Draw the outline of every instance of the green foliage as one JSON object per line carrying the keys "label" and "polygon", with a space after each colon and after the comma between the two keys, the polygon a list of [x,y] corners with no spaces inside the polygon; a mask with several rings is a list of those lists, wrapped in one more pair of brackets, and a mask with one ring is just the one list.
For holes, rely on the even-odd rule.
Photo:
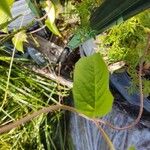
{"label": "green foliage", "polygon": [[4,12],[8,17],[11,17],[10,6],[10,4],[11,6],[14,0],[3,0],[1,1],[0,2],[0,10]]}
{"label": "green foliage", "polygon": [[[24,66],[26,64],[31,65],[31,61],[27,60],[26,61],[14,59],[13,67],[11,72],[11,76],[9,85],[7,101],[4,108],[1,108],[0,113],[0,123],[1,125],[7,122],[11,122],[15,120],[19,119],[24,116],[45,106],[53,104],[58,100],[57,96],[67,96],[67,89],[60,85],[59,88],[59,92],[57,88],[57,83],[45,78],[38,75],[33,72]],[[60,126],[60,121],[62,118],[63,114],[60,110],[60,112],[53,113],[46,115],[42,115],[34,119],[30,122],[16,129],[10,131],[9,133],[0,135],[0,148],[5,150],[10,149],[15,149],[17,150],[22,149],[26,150],[27,149],[37,150],[38,149],[59,149],[59,144],[64,145],[63,141],[59,140],[63,138],[62,130]],[[6,59],[1,59],[4,61],[0,61],[0,107],[3,102],[3,98],[6,88],[7,77],[9,69],[9,65],[10,59],[8,59],[7,52],[5,54],[5,47],[0,50],[0,54]]]}
{"label": "green foliage", "polygon": [[[10,9],[12,7],[14,0],[5,0],[3,1],[4,0],[0,1],[0,19],[1,17],[0,21],[0,25],[4,23],[5,23],[10,20],[11,16]],[[3,30],[3,32],[7,32],[7,28],[6,26]]]}
{"label": "green foliage", "polygon": [[82,58],[78,61],[75,67],[74,75],[74,79],[73,92],[75,103],[75,107],[82,113],[90,117],[101,117],[105,115],[111,110],[112,106],[113,98],[109,90],[109,73],[105,63],[104,62],[101,56],[98,53],[88,57]]}
{"label": "green foliage", "polygon": [[13,18],[12,19],[0,24],[0,30],[2,30],[7,27],[10,23],[14,21],[22,15],[19,15]]}
{"label": "green foliage", "polygon": [[[137,66],[138,66],[140,58],[143,54],[143,52],[146,46],[147,38],[147,33],[150,29],[150,21],[149,23],[150,17],[150,11],[148,10],[144,12],[119,25],[115,26],[111,29],[106,32],[106,35],[102,36],[101,37],[102,43],[101,47],[105,49],[107,49],[108,53],[109,63],[113,63],[121,60],[125,61],[128,66],[128,71],[131,76],[132,77],[135,84],[139,83],[138,82]],[[148,54],[146,58],[146,62],[150,62],[150,55]],[[144,92],[149,93],[149,91],[146,92],[146,83]]]}
{"label": "green foliage", "polygon": [[89,27],[89,21],[92,10],[97,6],[98,6],[101,1],[102,0],[85,0],[83,1],[78,3],[78,2],[75,3],[76,9],[77,12],[79,17],[80,17],[80,21],[81,27]]}
{"label": "green foliage", "polygon": [[12,37],[12,42],[15,48],[19,51],[23,52],[23,42],[27,42],[27,36],[25,32],[26,31],[21,31],[14,35],[13,39]]}
{"label": "green foliage", "polygon": [[55,22],[56,16],[55,7],[53,3],[51,2],[50,1],[50,6],[46,6],[45,9],[46,13],[48,13],[48,17],[46,21],[45,22],[46,26],[48,27],[50,31],[54,33],[56,35],[61,36],[61,35],[57,27],[56,26]]}
{"label": "green foliage", "polygon": [[48,18],[45,22],[46,27],[47,26],[50,31],[56,35],[60,36],[61,38],[61,35],[58,29],[55,24],[56,23],[52,23]]}
{"label": "green foliage", "polygon": [[75,10],[74,10],[77,16],[78,16],[80,26],[79,24],[79,27],[75,30],[75,34],[73,38],[69,41],[68,46],[72,49],[74,49],[78,47],[82,43],[91,38],[95,37],[95,31],[92,30],[90,26],[90,21],[89,21],[91,14],[91,13],[95,7],[99,6],[102,1],[103,0],[86,0],[79,2],[75,2]]}

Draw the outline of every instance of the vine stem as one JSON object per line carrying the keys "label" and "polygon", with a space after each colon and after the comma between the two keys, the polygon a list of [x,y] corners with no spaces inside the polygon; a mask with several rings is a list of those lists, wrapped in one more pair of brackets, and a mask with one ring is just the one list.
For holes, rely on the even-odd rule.
{"label": "vine stem", "polygon": [[103,129],[101,128],[103,127],[99,126],[98,122],[95,120],[88,117],[84,115],[79,113],[75,108],[69,106],[58,104],[57,105],[53,105],[48,107],[44,107],[44,108],[38,111],[28,115],[23,118],[19,120],[4,126],[0,128],[0,134],[10,131],[10,130],[15,128],[20,125],[22,125],[36,117],[44,113],[46,113],[60,110],[61,109],[67,110],[72,112],[75,113],[76,113],[82,117],[83,117],[93,122],[97,127],[105,140],[107,142],[110,149],[111,150],[115,150],[115,149],[110,139]]}
{"label": "vine stem", "polygon": [[45,107],[37,111],[22,118],[7,125],[5,125],[1,127],[0,128],[0,134],[7,132],[14,128],[19,127],[17,126],[22,125],[36,117],[44,113],[52,112],[57,111],[61,109],[70,111],[71,112],[76,113],[81,116],[89,120],[93,120],[88,117],[82,114],[81,114],[74,108],[66,105],[56,104],[57,105],[53,105],[46,107]]}
{"label": "vine stem", "polygon": [[38,32],[42,30],[47,26],[45,25],[43,25],[43,26],[37,29],[30,32],[28,33],[31,34]]}
{"label": "vine stem", "polygon": [[107,143],[109,147],[110,150],[115,150],[114,146],[109,137],[107,134],[99,124],[97,121],[93,121],[99,130],[103,137]]}

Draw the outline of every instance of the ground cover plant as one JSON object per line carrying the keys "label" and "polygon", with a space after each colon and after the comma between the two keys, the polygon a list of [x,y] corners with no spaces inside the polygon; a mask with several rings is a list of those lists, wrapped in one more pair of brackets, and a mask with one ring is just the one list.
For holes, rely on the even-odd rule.
{"label": "ground cover plant", "polygon": [[[113,28],[107,31],[106,35],[103,34],[100,38],[102,40],[101,44],[100,49],[105,49],[105,56],[107,52],[107,54],[109,63],[114,63],[120,61],[125,61],[125,62],[127,66],[126,68],[128,72],[132,78],[134,82],[133,83],[135,84],[131,85],[130,91],[131,93],[136,91],[137,89],[136,87],[138,83],[138,73],[137,73],[139,61],[140,58],[143,53],[144,47],[146,45],[147,39],[147,32],[149,32],[150,28],[150,22],[149,24],[150,16],[150,11],[148,10],[140,14],[121,24],[113,27]],[[150,57],[149,52],[145,58],[145,59],[143,71],[143,76],[145,76],[149,74],[149,67]],[[149,85],[150,83],[148,78],[146,79],[147,78],[143,79],[144,85],[144,94],[148,96],[150,92],[149,89]]]}
{"label": "ground cover plant", "polygon": [[[67,95],[67,90],[63,86],[59,85],[59,91],[58,88],[58,84],[51,80],[34,73],[26,67],[24,64],[28,63],[28,65],[31,63],[30,60],[21,60],[14,59],[13,66],[11,70],[11,76],[9,82],[9,87],[7,93],[7,98],[4,102],[4,96],[6,93],[7,77],[9,70],[9,65],[11,57],[6,54],[6,52],[4,56],[5,49],[1,49],[0,75],[1,77],[0,86],[1,98],[1,111],[0,115],[1,119],[1,125],[4,125],[13,121],[21,117],[26,115],[31,112],[52,104],[56,102],[59,95],[63,97]],[[5,134],[0,136],[0,145],[1,149],[37,149],[52,148],[56,149],[57,145],[56,139],[59,138],[60,140],[63,136],[62,130],[62,125],[60,126],[61,121],[63,118],[63,112],[57,112],[57,113],[45,115],[41,115],[28,124],[15,130],[12,130],[9,134]],[[63,140],[61,147],[65,146],[64,145]]]}
{"label": "ground cover plant", "polygon": [[[149,30],[149,22],[147,16],[149,17],[149,11],[146,11],[138,16],[122,24],[107,31],[101,46],[103,49],[107,46],[109,61],[114,62],[122,60],[126,61],[131,77],[136,81],[135,84],[139,89],[141,105],[138,117],[133,123],[124,127],[116,127],[111,124],[100,119],[97,117],[102,117],[110,112],[113,104],[113,97],[109,89],[109,72],[100,52],[88,57],[82,58],[76,63],[74,71],[73,97],[75,103],[75,107],[71,107],[65,104],[64,97],[68,96],[69,90],[68,88],[57,81],[53,81],[34,72],[31,68],[35,65],[38,66],[30,59],[21,57],[24,50],[25,52],[24,43],[29,43],[28,36],[33,36],[38,31],[45,29],[48,39],[55,35],[61,41],[65,41],[64,29],[68,27],[64,20],[63,23],[65,24],[62,28],[57,22],[61,21],[60,16],[65,18],[68,15],[66,11],[61,11],[57,8],[66,8],[71,4],[69,13],[70,17],[75,16],[75,30],[77,27],[77,36],[81,37],[80,42],[86,40],[81,38],[85,32],[90,31],[91,38],[96,33],[91,30],[89,20],[93,9],[104,2],[102,1],[87,0],[69,3],[66,1],[31,1],[27,0],[28,4],[35,16],[35,20],[39,22],[38,30],[28,31],[29,27],[33,26],[33,22],[25,27],[20,26],[19,29],[12,31],[8,31],[8,24],[17,18],[12,18],[10,10],[14,1],[3,0],[5,1],[0,2],[0,9],[3,20],[0,23],[0,28],[2,32],[0,39],[0,51],[1,55],[0,60],[0,74],[1,78],[0,83],[0,91],[1,95],[0,99],[0,114],[1,120],[0,133],[5,133],[0,135],[0,149],[66,149],[66,134],[63,128],[63,124],[62,120],[64,111],[62,110],[67,110],[75,113],[93,122],[99,129],[111,150],[115,149],[109,138],[100,125],[102,124],[117,130],[125,130],[134,127],[140,120],[143,110],[143,89],[142,76],[144,67],[143,64],[149,64],[150,35]],[[149,85],[149,80],[144,79],[144,89],[145,93],[149,94],[148,83]],[[14,46],[10,51],[6,45],[8,41]],[[48,63],[49,73],[53,70],[50,63]],[[71,33],[67,36],[70,36],[74,34],[70,28]],[[135,56],[136,56],[134,60],[129,58]],[[33,38],[36,44],[36,38]],[[19,53],[19,57],[15,56]],[[30,122],[26,124],[29,120]]]}

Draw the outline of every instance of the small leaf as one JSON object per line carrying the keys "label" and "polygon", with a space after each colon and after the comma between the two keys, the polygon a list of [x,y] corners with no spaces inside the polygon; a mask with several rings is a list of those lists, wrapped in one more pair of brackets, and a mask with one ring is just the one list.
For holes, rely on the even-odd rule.
{"label": "small leaf", "polygon": [[57,35],[61,37],[61,35],[58,29],[55,24],[55,23],[52,24],[49,20],[48,18],[45,22],[45,24],[49,29],[50,31],[56,35]]}
{"label": "small leaf", "polygon": [[75,66],[74,77],[73,91],[73,95],[75,102],[75,106],[77,110],[86,115],[90,117],[101,117],[105,115],[111,110],[113,101],[113,98],[109,89],[109,73],[106,65],[103,60],[101,56],[98,53],[91,56],[82,58],[79,60]]}
{"label": "small leaf", "polygon": [[46,13],[48,13],[48,17],[46,21],[45,20],[45,24],[49,29],[49,30],[55,34],[56,35],[61,36],[61,35],[57,27],[56,28],[55,20],[55,16],[56,16],[55,12],[55,8],[53,3],[51,1],[50,5],[51,3],[50,8],[48,6],[46,7],[45,8]]}
{"label": "small leaf", "polygon": [[17,33],[17,35],[16,33],[12,39],[13,44],[17,50],[23,52],[23,42],[27,42],[27,36],[25,32],[26,31],[21,31]]}

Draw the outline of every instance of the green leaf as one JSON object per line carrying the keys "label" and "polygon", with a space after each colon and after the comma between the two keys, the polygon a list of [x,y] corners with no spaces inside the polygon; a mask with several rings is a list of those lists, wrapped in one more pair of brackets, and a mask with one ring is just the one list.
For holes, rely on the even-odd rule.
{"label": "green leaf", "polygon": [[53,25],[48,18],[45,22],[45,24],[49,29],[50,31],[56,35],[60,36],[61,38],[61,35],[54,22]]}
{"label": "green leaf", "polygon": [[90,117],[101,117],[105,115],[111,110],[113,101],[113,97],[109,89],[109,73],[107,67],[102,58],[100,54],[97,53],[91,56],[87,57],[85,57],[80,59],[75,66],[74,77],[73,91],[73,95],[75,102],[75,106],[77,110],[86,115]]}
{"label": "green leaf", "polygon": [[61,35],[57,27],[56,28],[55,19],[56,16],[55,9],[54,5],[51,1],[50,5],[50,9],[48,6],[46,7],[45,8],[46,13],[48,13],[48,17],[46,21],[45,20],[45,24],[49,29],[50,31],[56,35],[61,36]]}
{"label": "green leaf", "polygon": [[[8,7],[6,10],[7,11],[3,11],[6,9],[4,8],[9,6],[9,9],[12,7],[14,0],[4,0],[6,1],[1,0],[0,3],[0,24],[2,24],[8,21],[9,21],[9,20],[11,17],[10,12],[7,12]],[[3,30],[3,32],[7,32],[7,27],[4,27],[6,28],[3,28],[2,32]],[[6,2],[6,6],[4,7],[3,6]]]}
{"label": "green leaf", "polygon": [[23,42],[27,42],[27,36],[25,32],[26,31],[21,31],[17,33],[17,35],[16,33],[12,39],[13,44],[17,50],[23,52]]}
{"label": "green leaf", "polygon": [[[1,0],[0,3],[0,10],[2,10],[5,14],[11,18],[11,14],[10,9],[11,1],[13,0]],[[10,2],[9,3],[9,1],[10,1]]]}
{"label": "green leaf", "polygon": [[6,28],[10,23],[14,21],[22,15],[19,15],[15,17],[10,20],[5,22],[1,24],[0,25],[0,30]]}

